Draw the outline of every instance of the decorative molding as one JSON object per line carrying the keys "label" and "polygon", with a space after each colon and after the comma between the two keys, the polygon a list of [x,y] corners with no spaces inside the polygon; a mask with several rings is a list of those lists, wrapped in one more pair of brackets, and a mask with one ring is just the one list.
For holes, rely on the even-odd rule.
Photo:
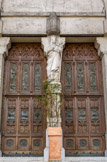
{"label": "decorative molding", "polygon": [[[50,12],[14,12],[10,11],[12,12],[1,11],[1,17],[48,17],[50,14]],[[67,16],[74,17],[105,17],[105,12],[56,12],[56,15],[59,17],[69,17]]]}
{"label": "decorative molding", "polygon": [[10,57],[15,57],[20,56],[27,57],[31,56],[29,57],[33,56],[37,59],[39,59],[39,60],[44,58],[43,55],[43,51],[40,44],[27,44],[29,43],[25,44],[19,44],[21,43],[17,44],[18,43],[14,44],[14,45],[11,49],[10,53],[9,54]]}
{"label": "decorative molding", "polygon": [[68,44],[70,43],[66,44],[66,46],[63,53],[63,60],[73,60],[73,56],[74,56],[78,59],[85,59],[85,57],[89,57],[89,59],[93,60],[94,59],[95,61],[95,57],[97,60],[98,57],[96,49],[94,48],[92,43],[88,44],[83,44],[81,45],[80,43],[72,44]]}

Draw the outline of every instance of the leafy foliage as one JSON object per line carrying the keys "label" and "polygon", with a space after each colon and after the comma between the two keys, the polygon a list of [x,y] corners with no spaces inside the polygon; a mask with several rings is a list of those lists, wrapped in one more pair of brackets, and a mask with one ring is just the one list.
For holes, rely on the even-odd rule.
{"label": "leafy foliage", "polygon": [[42,95],[41,100],[39,97],[39,102],[41,103],[44,108],[45,112],[44,111],[44,115],[46,115],[48,126],[55,127],[53,126],[58,126],[59,124],[60,122],[61,124],[61,104],[62,102],[60,97],[61,89],[61,85],[58,83],[54,82],[54,79],[49,80],[48,78],[47,80],[45,80],[43,84]]}

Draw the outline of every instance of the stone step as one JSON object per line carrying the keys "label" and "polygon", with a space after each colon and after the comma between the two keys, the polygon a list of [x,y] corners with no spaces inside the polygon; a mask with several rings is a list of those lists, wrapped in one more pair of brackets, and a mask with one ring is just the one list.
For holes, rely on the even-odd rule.
{"label": "stone step", "polygon": [[[107,157],[67,157],[66,156],[65,161],[53,160],[48,162],[107,162]],[[44,158],[42,157],[0,157],[0,162],[44,162]]]}
{"label": "stone step", "polygon": [[107,162],[107,157],[66,157],[65,162]]}
{"label": "stone step", "polygon": [[42,157],[0,157],[0,162],[44,162],[44,158]]}

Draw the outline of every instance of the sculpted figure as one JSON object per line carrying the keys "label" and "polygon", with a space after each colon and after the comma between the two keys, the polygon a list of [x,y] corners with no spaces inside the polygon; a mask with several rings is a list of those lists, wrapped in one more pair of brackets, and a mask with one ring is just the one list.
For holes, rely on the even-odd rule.
{"label": "sculpted figure", "polygon": [[[61,64],[62,56],[63,46],[65,42],[64,39],[57,36],[53,36],[55,35],[51,36],[47,38],[46,38],[44,47],[45,55],[47,58],[47,71],[48,79],[54,79],[55,82],[60,82],[60,76],[61,68]],[[43,43],[44,45],[44,42]]]}

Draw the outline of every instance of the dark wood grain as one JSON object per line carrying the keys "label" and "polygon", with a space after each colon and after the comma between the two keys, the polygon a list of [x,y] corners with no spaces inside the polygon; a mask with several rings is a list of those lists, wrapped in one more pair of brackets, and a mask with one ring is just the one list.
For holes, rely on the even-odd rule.
{"label": "dark wood grain", "polygon": [[[64,105],[62,111],[63,123],[62,123],[64,138],[64,147],[66,151],[66,154],[82,154],[89,153],[93,154],[100,153],[98,154],[104,153],[105,149],[105,127],[104,114],[103,99],[103,95],[102,76],[101,61],[93,44],[66,44],[63,54],[62,69],[61,81],[63,86],[64,101]],[[78,86],[78,64],[82,64],[83,68],[83,75],[81,71],[80,69],[80,85],[81,87],[83,83],[84,85],[84,89],[83,91],[79,91]],[[66,77],[70,78],[69,75],[71,75],[71,81],[72,90],[70,91],[66,91],[66,84],[70,85],[68,84],[70,83],[66,83]],[[68,63],[70,65],[72,70],[71,74],[70,73],[65,71],[65,67]],[[81,74],[84,78],[82,81]],[[70,118],[72,118],[72,121],[70,121]]]}
{"label": "dark wood grain", "polygon": [[[2,126],[2,152],[6,154],[17,154],[15,153],[23,154],[21,153],[27,154],[31,153],[32,154],[43,154],[43,150],[45,147],[45,140],[46,122],[44,114],[43,116],[44,108],[38,102],[38,97],[41,97],[42,93],[42,88],[43,82],[46,78],[46,61],[43,54],[43,51],[40,44],[13,44],[11,50],[10,48],[9,54],[5,61],[5,66],[4,87],[3,105]],[[39,83],[41,79],[41,91],[35,91],[34,85],[35,81],[35,68],[36,64],[40,64],[41,68],[41,78],[39,81]],[[14,64],[17,66],[16,83],[16,91],[12,92],[11,90],[10,92],[11,72],[11,65]],[[23,66],[27,63],[29,68],[28,85],[28,91],[24,92],[22,83],[23,79]],[[15,120],[10,122],[9,121],[8,115],[9,111],[13,111],[13,114],[15,111]],[[39,111],[40,109],[40,118],[42,119],[36,119],[39,121],[37,122],[34,121],[34,114],[37,110]],[[24,117],[25,121],[21,121],[21,112],[26,113]],[[28,119],[26,119],[27,117],[28,115]],[[14,84],[14,82],[11,83]]]}

